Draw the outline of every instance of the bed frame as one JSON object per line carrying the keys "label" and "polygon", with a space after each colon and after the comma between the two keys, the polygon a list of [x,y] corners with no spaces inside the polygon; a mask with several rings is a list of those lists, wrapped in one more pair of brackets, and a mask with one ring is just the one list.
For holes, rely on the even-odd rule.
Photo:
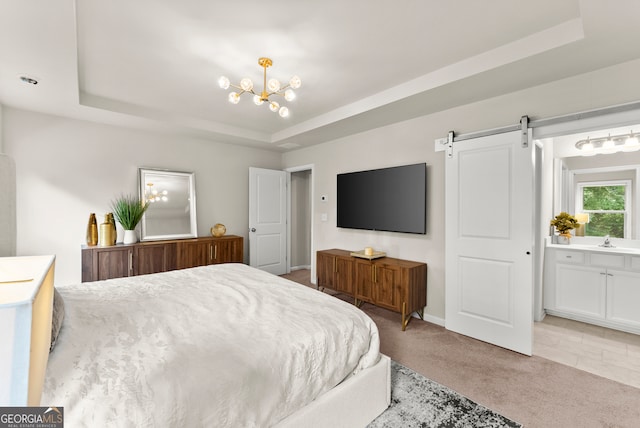
{"label": "bed frame", "polygon": [[307,428],[333,428],[340,427],[351,428],[364,427],[383,412],[390,405],[390,358],[381,353],[379,362],[375,365],[346,380],[321,396],[308,405],[292,414],[277,424],[275,428],[298,428],[303,426]]}

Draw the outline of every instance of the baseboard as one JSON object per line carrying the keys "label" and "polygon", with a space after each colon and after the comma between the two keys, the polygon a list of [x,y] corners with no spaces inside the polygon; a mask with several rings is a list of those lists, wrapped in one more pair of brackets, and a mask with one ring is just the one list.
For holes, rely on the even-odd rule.
{"label": "baseboard", "polygon": [[302,270],[304,269],[309,270],[311,269],[311,266],[309,265],[303,265],[301,266],[297,266],[293,267],[293,265],[290,269],[291,271]]}
{"label": "baseboard", "polygon": [[425,321],[444,327],[445,325],[445,319],[426,314],[424,314],[423,319]]}

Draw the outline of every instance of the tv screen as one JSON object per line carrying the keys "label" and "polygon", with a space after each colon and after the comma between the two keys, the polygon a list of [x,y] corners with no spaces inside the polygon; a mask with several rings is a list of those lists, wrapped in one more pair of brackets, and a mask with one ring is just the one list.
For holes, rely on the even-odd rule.
{"label": "tv screen", "polygon": [[410,165],[347,173],[337,174],[337,227],[346,228],[426,234],[426,163]]}

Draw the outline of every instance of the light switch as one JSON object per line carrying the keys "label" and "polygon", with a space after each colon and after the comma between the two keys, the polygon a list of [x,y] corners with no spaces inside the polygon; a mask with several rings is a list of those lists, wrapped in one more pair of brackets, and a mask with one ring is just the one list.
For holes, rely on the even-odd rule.
{"label": "light switch", "polygon": [[328,215],[326,213],[322,213],[321,216],[321,221],[327,221],[328,219]]}

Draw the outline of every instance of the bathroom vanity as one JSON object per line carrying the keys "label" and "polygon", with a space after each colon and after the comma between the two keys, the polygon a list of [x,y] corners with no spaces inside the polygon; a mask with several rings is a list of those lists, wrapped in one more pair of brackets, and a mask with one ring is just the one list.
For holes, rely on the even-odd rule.
{"label": "bathroom vanity", "polygon": [[624,248],[620,247],[606,248],[596,245],[573,244],[567,245],[548,244],[545,249],[544,286],[544,308],[548,314],[572,319],[633,333],[640,334],[640,248]]}

